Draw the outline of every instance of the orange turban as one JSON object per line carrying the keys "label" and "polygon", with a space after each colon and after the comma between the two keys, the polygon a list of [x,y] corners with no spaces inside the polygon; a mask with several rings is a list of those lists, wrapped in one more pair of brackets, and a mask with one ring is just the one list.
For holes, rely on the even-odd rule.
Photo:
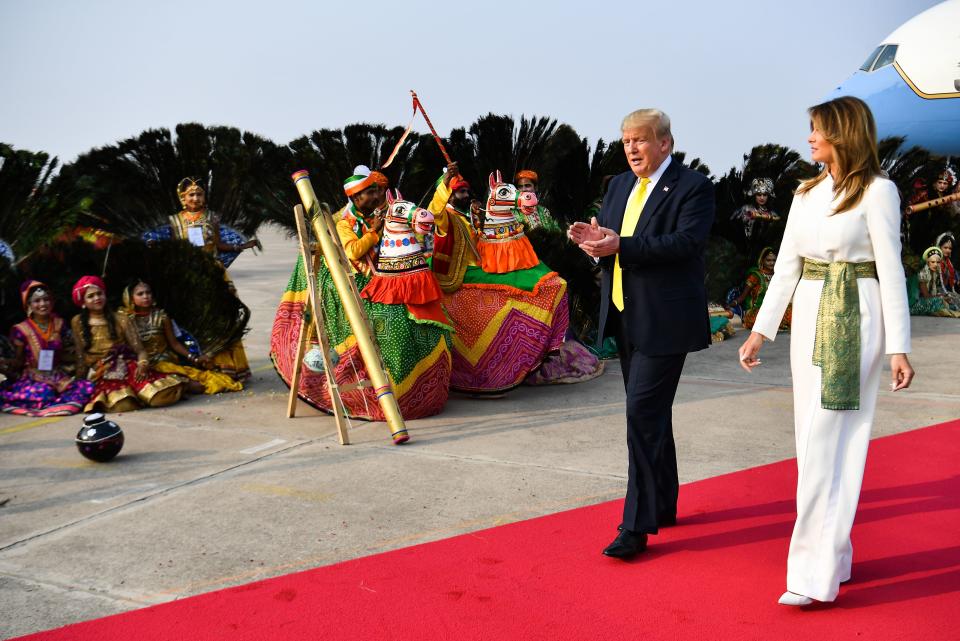
{"label": "orange turban", "polygon": [[528,179],[535,183],[539,183],[538,175],[536,172],[528,169],[522,169],[517,172],[514,178],[514,181],[517,182],[524,178]]}
{"label": "orange turban", "polygon": [[463,178],[464,177],[458,175],[452,178],[450,184],[450,189],[452,193],[460,189],[470,189],[470,185],[468,181]]}
{"label": "orange turban", "polygon": [[389,187],[389,180],[386,175],[378,171],[371,171],[370,176],[374,181],[380,185],[385,189]]}

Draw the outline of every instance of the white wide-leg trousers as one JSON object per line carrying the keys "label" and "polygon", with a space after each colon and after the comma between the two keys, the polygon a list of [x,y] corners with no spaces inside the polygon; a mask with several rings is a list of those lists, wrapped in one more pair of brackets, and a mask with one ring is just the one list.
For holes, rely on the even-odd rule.
{"label": "white wide-leg trousers", "polygon": [[860,410],[828,410],[820,407],[821,369],[812,364],[817,312],[823,281],[801,280],[794,295],[791,335],[791,366],[794,388],[795,429],[798,467],[797,518],[790,543],[787,565],[787,590],[821,601],[833,601],[837,595],[840,582],[850,578],[853,551],[850,535],[859,498],[882,367],[884,341],[878,281],[872,279],[858,279],[861,318],[860,375]]}

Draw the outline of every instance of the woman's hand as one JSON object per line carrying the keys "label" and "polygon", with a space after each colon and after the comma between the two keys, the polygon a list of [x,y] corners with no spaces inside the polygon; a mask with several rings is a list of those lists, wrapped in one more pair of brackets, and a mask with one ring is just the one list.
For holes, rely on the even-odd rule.
{"label": "woman's hand", "polygon": [[203,369],[207,370],[211,369],[212,364],[212,360],[209,355],[203,354],[196,359],[196,363]]}
{"label": "woman's hand", "polygon": [[739,349],[739,356],[740,364],[747,372],[751,372],[754,368],[762,363],[757,357],[762,346],[763,340],[763,335],[756,332],[751,332],[751,334]]}
{"label": "woman's hand", "polygon": [[147,361],[143,360],[138,361],[135,374],[135,378],[137,382],[141,382],[145,380],[149,365]]}
{"label": "woman's hand", "polygon": [[915,375],[914,371],[910,364],[906,354],[895,354],[891,356],[890,364],[892,376],[891,389],[894,392],[909,387]]}

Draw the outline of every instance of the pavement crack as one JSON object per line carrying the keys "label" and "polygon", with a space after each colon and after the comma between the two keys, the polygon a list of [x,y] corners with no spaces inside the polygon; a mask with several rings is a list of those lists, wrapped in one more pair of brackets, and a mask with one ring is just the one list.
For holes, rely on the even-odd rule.
{"label": "pavement crack", "polygon": [[326,439],[317,438],[293,443],[286,447],[249,459],[219,470],[163,488],[151,493],[136,498],[127,502],[61,525],[31,535],[0,547],[0,553],[19,547],[28,543],[78,526],[150,501],[159,497],[163,497],[183,488],[199,485],[234,471],[291,451],[319,442]]}
{"label": "pavement crack", "polygon": [[[402,455],[419,457],[461,461],[477,464],[495,464],[513,467],[518,467],[567,473],[594,478],[617,480],[626,480],[626,474],[618,474],[594,472],[582,469],[547,465],[528,462],[515,461],[490,457],[473,456],[418,450],[413,447],[405,447]],[[396,446],[370,445],[379,449],[396,449]]]}
{"label": "pavement crack", "polygon": [[155,605],[159,601],[141,599],[112,593],[105,590],[87,587],[75,584],[68,584],[55,581],[28,576],[6,570],[0,570],[0,576],[16,581],[67,593],[80,592],[92,596],[114,602],[125,609]]}

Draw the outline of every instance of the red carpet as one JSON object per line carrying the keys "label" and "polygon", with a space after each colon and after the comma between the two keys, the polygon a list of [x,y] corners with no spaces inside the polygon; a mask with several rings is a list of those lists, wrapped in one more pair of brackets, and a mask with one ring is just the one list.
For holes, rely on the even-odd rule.
{"label": "red carpet", "polygon": [[918,639],[930,641],[960,639],[960,420],[877,440],[872,445],[854,536],[855,557],[852,582],[842,587],[838,602],[801,610],[775,604],[784,587],[786,549],[794,515],[795,463],[787,461],[690,484],[681,488],[680,525],[654,538],[651,550],[631,564],[605,558],[598,552],[610,541],[619,518],[621,501],[588,507],[216,592],[25,637],[38,640],[203,640],[380,639],[412,640],[709,639],[734,640]]}

